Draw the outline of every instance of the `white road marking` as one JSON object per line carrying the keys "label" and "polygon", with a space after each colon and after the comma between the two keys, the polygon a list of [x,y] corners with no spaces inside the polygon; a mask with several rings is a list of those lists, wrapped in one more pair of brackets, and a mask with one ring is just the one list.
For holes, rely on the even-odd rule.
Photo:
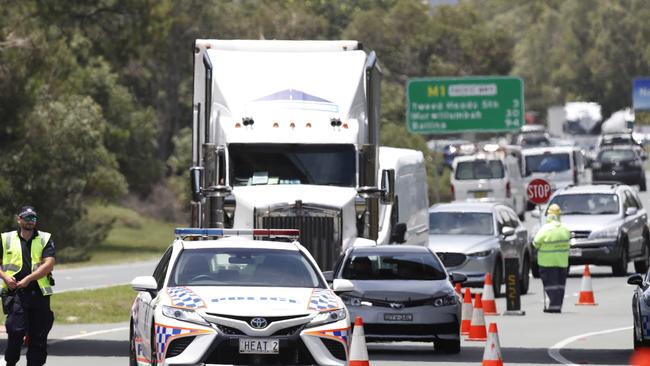
{"label": "white road marking", "polygon": [[47,343],[52,344],[53,344],[67,341],[75,339],[83,338],[101,334],[111,333],[114,332],[127,330],[130,328],[128,327],[118,327],[120,328],[115,328],[96,331],[68,336],[63,338],[54,340],[50,342]]}
{"label": "white road marking", "polygon": [[632,329],[632,325],[627,327],[617,328],[594,332],[586,333],[567,338],[555,344],[548,349],[548,355],[556,361],[565,365],[574,366],[580,366],[580,365],[573,363],[564,357],[560,354],[560,350],[564,347],[573,342],[580,339],[585,339],[590,336],[599,335],[617,332]]}

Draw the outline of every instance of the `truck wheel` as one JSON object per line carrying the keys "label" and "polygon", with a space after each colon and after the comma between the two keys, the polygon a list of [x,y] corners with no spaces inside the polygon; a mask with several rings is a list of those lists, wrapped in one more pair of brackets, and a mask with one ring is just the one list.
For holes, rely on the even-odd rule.
{"label": "truck wheel", "polygon": [[530,260],[527,254],[524,258],[524,261],[522,266],[522,270],[520,282],[520,294],[523,295],[527,294],[529,289],[530,279]]}
{"label": "truck wheel", "polygon": [[434,349],[439,352],[450,354],[455,354],[460,353],[461,347],[460,340],[438,340],[434,342]]}
{"label": "truck wheel", "polygon": [[621,251],[620,256],[617,262],[612,265],[612,271],[614,276],[625,276],[627,273],[628,256],[627,251],[627,241],[623,241],[621,244]]}

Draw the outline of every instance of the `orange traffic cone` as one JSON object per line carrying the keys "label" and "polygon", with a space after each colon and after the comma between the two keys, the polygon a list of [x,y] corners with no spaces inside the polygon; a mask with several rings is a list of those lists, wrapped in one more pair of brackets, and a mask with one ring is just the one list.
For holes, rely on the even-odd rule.
{"label": "orange traffic cone", "polygon": [[589,265],[585,265],[582,278],[581,286],[581,290],[579,294],[579,299],[576,305],[598,305],[595,303],[594,296],[592,286],[590,268],[589,270]]}
{"label": "orange traffic cone", "polygon": [[348,366],[370,366],[367,350],[364,331],[362,318],[358,315],[355,319],[350,349]]}
{"label": "orange traffic cone", "polygon": [[490,323],[488,336],[484,352],[482,364],[484,366],[503,366],[503,363],[498,335],[497,327],[496,323]]}
{"label": "orange traffic cone", "polygon": [[461,335],[469,335],[471,325],[471,321],[473,312],[473,307],[472,305],[470,289],[466,287],[465,291],[464,298],[462,306],[461,327]]}
{"label": "orange traffic cone", "polygon": [[455,285],[455,289],[456,293],[460,296],[462,296],[461,290],[462,291],[461,285],[460,283],[456,283]]}
{"label": "orange traffic cone", "polygon": [[484,287],[483,289],[482,302],[484,313],[484,315],[498,315],[496,308],[496,304],[495,299],[491,275],[488,271],[485,276]]}
{"label": "orange traffic cone", "polygon": [[485,341],[487,338],[485,322],[481,298],[481,294],[476,294],[470,330],[469,334],[468,341]]}

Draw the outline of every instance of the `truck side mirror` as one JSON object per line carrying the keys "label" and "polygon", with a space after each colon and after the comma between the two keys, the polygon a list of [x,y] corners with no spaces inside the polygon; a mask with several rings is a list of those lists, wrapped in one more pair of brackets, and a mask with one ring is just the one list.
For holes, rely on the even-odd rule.
{"label": "truck side mirror", "polygon": [[395,201],[395,169],[383,169],[382,172],[381,186],[382,192],[381,201],[385,204],[393,204]]}
{"label": "truck side mirror", "polygon": [[406,241],[405,237],[407,229],[406,223],[396,223],[391,230],[390,243],[396,243],[401,244],[405,242]]}
{"label": "truck side mirror", "polygon": [[204,168],[195,166],[190,168],[190,183],[192,194],[192,200],[195,202],[199,202],[201,199],[201,183],[203,175]]}

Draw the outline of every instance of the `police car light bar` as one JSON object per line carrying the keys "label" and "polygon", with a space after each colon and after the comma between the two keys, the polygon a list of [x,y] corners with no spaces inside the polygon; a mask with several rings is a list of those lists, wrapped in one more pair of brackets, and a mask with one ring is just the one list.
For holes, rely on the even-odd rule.
{"label": "police car light bar", "polygon": [[297,240],[300,234],[300,231],[296,229],[231,229],[209,228],[175,228],[175,235],[177,238],[196,237],[200,237],[207,238],[212,237],[216,238],[232,236],[242,236],[265,237],[282,237]]}

